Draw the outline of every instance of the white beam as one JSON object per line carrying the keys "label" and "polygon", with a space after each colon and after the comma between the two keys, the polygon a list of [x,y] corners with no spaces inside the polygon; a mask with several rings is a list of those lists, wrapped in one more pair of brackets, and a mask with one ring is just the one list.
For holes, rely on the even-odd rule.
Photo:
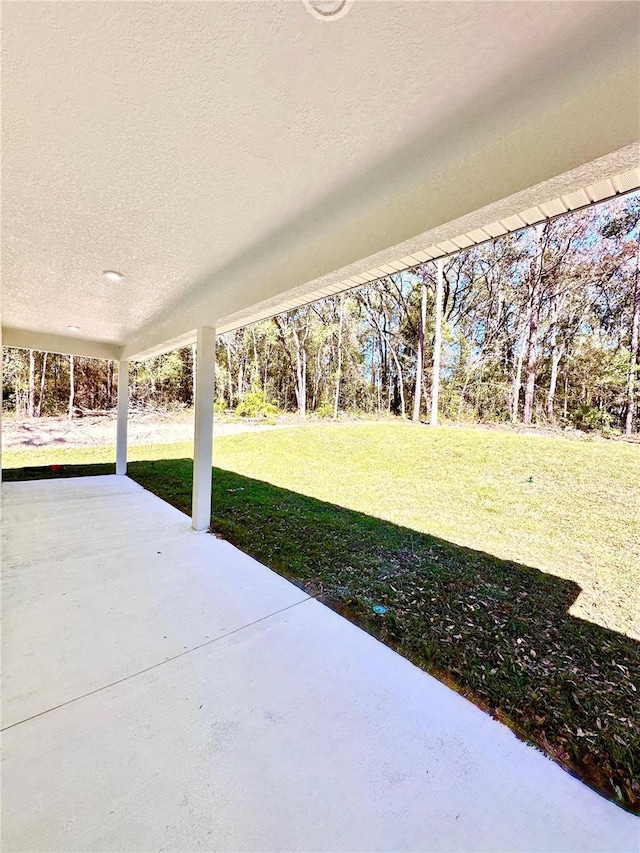
{"label": "white beam", "polygon": [[119,360],[122,353],[123,347],[117,344],[74,337],[48,334],[22,329],[3,327],[2,332],[4,346],[28,349],[44,352],[104,359]]}
{"label": "white beam", "polygon": [[195,408],[192,510],[192,528],[198,531],[206,530],[210,527],[211,507],[212,452],[213,432],[213,415],[215,384],[215,359],[216,329],[211,327],[200,327],[197,331]]}
{"label": "white beam", "polygon": [[168,353],[184,347],[189,347],[196,343],[197,335],[197,327],[177,337],[164,340],[144,350],[137,350],[129,346],[123,347],[122,356],[132,361],[140,361]]}
{"label": "white beam", "polygon": [[129,395],[128,386],[128,379],[129,365],[127,360],[121,360],[118,364],[118,385],[117,408],[117,428],[116,451],[116,475],[125,475],[127,470],[127,436]]}

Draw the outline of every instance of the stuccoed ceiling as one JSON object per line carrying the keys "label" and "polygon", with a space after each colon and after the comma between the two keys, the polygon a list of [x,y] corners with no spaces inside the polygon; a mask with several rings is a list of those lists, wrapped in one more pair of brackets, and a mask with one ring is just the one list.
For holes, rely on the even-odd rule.
{"label": "stuccoed ceiling", "polygon": [[[440,227],[468,213],[598,158],[604,158],[589,180],[630,168],[630,127],[637,124],[637,54],[640,6],[623,2],[353,2],[340,20],[324,21],[312,16],[300,0],[209,2],[80,2],[3,2],[2,7],[3,327],[64,336],[72,324],[84,340],[121,344],[129,355],[188,334],[194,326],[247,318],[258,303],[285,304],[285,293],[333,278],[362,259]],[[116,284],[103,279],[102,270],[117,269],[126,277]],[[592,114],[591,103],[607,105],[615,117]],[[539,139],[531,157],[524,158],[525,139]],[[511,152],[520,152],[527,169],[516,162]],[[611,104],[610,91],[619,93],[619,104]]]}

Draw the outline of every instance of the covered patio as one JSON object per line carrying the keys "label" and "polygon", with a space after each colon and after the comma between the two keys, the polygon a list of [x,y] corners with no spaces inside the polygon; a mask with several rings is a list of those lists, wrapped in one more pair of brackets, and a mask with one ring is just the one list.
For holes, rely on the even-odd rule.
{"label": "covered patio", "polygon": [[473,705],[297,588],[227,543],[191,530],[189,519],[124,476],[7,483],[3,488],[3,850],[22,850],[634,850],[639,830],[636,819],[593,792]]}
{"label": "covered patio", "polygon": [[[375,2],[336,3],[274,2],[163,3],[115,2],[3,5],[3,284],[1,344],[119,362],[117,461],[115,476],[2,484],[3,747],[2,840],[4,850],[635,850],[638,843],[638,820],[602,798],[457,694],[231,545],[206,534],[210,523],[216,334],[423,263],[640,187],[639,15],[634,4]],[[188,518],[127,478],[128,363],[190,344],[197,345],[192,515]]]}
{"label": "covered patio", "polygon": [[3,282],[2,345],[118,361],[117,474],[127,473],[128,363],[187,345],[197,344],[192,526],[198,531],[209,528],[216,335],[393,273],[441,260],[463,249],[637,189],[640,185],[640,75],[637,62],[640,21],[633,3],[359,2],[355,0],[265,0],[261,2],[169,3],[109,2],[5,5],[3,17]]}

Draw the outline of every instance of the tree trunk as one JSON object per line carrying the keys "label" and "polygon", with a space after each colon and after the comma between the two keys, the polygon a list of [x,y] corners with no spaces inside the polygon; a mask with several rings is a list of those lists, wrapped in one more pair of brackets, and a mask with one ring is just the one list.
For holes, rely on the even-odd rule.
{"label": "tree trunk", "polygon": [[43,402],[45,394],[46,386],[47,357],[48,354],[44,351],[42,362],[41,379],[40,390],[37,409],[37,417],[41,417],[42,411]]}
{"label": "tree trunk", "polygon": [[383,389],[386,383],[384,362],[385,354],[382,337],[382,332],[378,326],[378,344],[379,358],[377,379],[378,385],[378,414],[381,415],[383,411]]}
{"label": "tree trunk", "polygon": [[251,325],[251,330],[253,347],[254,365],[252,372],[251,381],[252,388],[257,387],[259,383],[260,373],[257,344],[255,333],[255,325]]}
{"label": "tree trunk", "polygon": [[[391,414],[392,400],[392,387],[393,373],[389,365],[389,351],[390,347],[388,344],[388,318],[385,312],[383,313],[384,329],[379,328],[381,339],[381,344],[383,356],[383,380],[387,395],[386,408],[389,415]],[[382,313],[382,303],[380,300],[380,310]]]}
{"label": "tree trunk", "polygon": [[270,357],[271,347],[267,344],[265,344],[264,359],[263,384],[263,392],[266,399],[268,390],[268,366],[270,361]]}
{"label": "tree trunk", "polygon": [[296,377],[295,390],[298,412],[301,417],[306,417],[306,352],[302,346],[295,325],[292,329],[295,346],[295,373]]}
{"label": "tree trunk", "polygon": [[444,261],[440,258],[437,262],[436,296],[435,315],[435,324],[431,400],[431,405],[430,422],[431,426],[437,426],[438,422],[438,410],[441,358],[441,333],[442,313],[444,266]]}
{"label": "tree trunk", "polygon": [[421,307],[420,318],[418,328],[418,343],[416,359],[416,376],[412,420],[417,423],[420,419],[420,413],[424,366],[424,340],[426,324],[427,298],[427,284],[425,278],[425,273],[423,269],[421,291]]}
{"label": "tree trunk", "polygon": [[541,306],[541,289],[543,245],[542,240],[545,224],[536,225],[535,252],[532,264],[529,283],[529,326],[527,350],[527,361],[523,417],[523,423],[527,425],[531,424],[533,416],[535,387],[538,355],[538,334]]}
{"label": "tree trunk", "polygon": [[[399,390],[401,413],[401,417],[403,420],[406,416],[406,411],[403,381],[403,374],[399,359],[393,347],[390,344],[389,348],[396,367],[398,386]],[[391,400],[391,394],[389,394],[389,400]]]}
{"label": "tree trunk", "polygon": [[[288,344],[284,321],[277,316],[272,318],[274,325],[278,331],[281,342],[289,364],[294,381],[294,390],[298,412],[301,417],[306,417],[306,354],[294,323],[291,327],[292,337],[295,344],[295,361]],[[287,391],[285,399],[289,396]]]}
{"label": "tree trunk", "polygon": [[333,418],[337,420],[339,406],[342,369],[342,340],[343,326],[344,304],[344,293],[340,297],[339,320],[337,350],[337,370]]}
{"label": "tree trunk", "polygon": [[625,424],[625,436],[631,436],[633,431],[636,407],[635,402],[638,373],[638,360],[640,340],[640,238],[639,236],[636,260],[635,282],[633,294],[632,315],[632,323],[630,353],[630,361],[627,385],[627,408]]}
{"label": "tree trunk", "polygon": [[512,404],[511,419],[513,423],[517,422],[519,414],[520,393],[522,382],[522,372],[526,342],[529,324],[529,306],[528,308],[518,346],[518,353],[515,362],[515,371],[512,389]]}
{"label": "tree trunk", "polygon": [[112,409],[113,405],[112,399],[113,393],[113,383],[114,363],[111,359],[108,363],[107,374],[107,407]]}
{"label": "tree trunk", "polygon": [[238,399],[242,399],[244,392],[244,364],[243,357],[240,356],[239,359],[237,384],[238,388]]}
{"label": "tree trunk", "polygon": [[457,415],[458,421],[462,420],[462,411],[465,399],[473,368],[473,364],[469,355],[467,358],[467,363],[465,371],[465,379],[460,394],[458,406],[458,413]]}
{"label": "tree trunk", "polygon": [[378,415],[382,415],[382,348],[379,338],[378,340],[378,364],[376,372],[376,382],[377,404],[377,411]]}
{"label": "tree trunk", "polygon": [[556,422],[554,409],[555,399],[555,395],[559,370],[559,366],[562,356],[562,352],[560,348],[554,345],[552,349],[552,357],[550,381],[547,397],[547,414],[549,419],[552,423]]}
{"label": "tree trunk", "polygon": [[558,325],[559,303],[560,296],[559,289],[559,281],[556,279],[553,296],[550,338],[551,350],[551,369],[549,386],[547,396],[547,415],[550,422],[555,424],[555,417],[554,406],[559,364],[562,356],[561,350],[558,344]]}
{"label": "tree trunk", "polygon": [[225,340],[225,346],[227,357],[228,379],[228,387],[229,407],[232,408],[233,406],[233,379],[231,362],[232,358],[230,345],[227,337]]}
{"label": "tree trunk", "polygon": [[68,414],[69,420],[73,418],[74,401],[75,393],[74,364],[74,355],[69,355],[70,363],[69,361],[70,366],[69,369],[70,373],[69,384],[69,399]]}
{"label": "tree trunk", "polygon": [[35,358],[34,351],[30,349],[29,352],[29,363],[28,386],[28,396],[27,411],[28,417],[33,418],[35,414]]}
{"label": "tree trunk", "polygon": [[318,402],[319,386],[321,377],[320,373],[321,369],[321,349],[320,347],[316,353],[315,362],[315,369],[312,374],[313,377],[311,393],[310,409],[314,412],[317,408]]}

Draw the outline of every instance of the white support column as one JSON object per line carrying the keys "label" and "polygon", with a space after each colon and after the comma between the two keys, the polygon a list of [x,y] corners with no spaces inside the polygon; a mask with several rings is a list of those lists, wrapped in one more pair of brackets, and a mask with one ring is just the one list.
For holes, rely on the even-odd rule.
{"label": "white support column", "polygon": [[195,399],[194,450],[192,508],[192,528],[198,531],[206,530],[210,527],[211,508],[213,417],[215,385],[216,330],[211,327],[200,327],[197,332],[197,343],[195,368],[196,376]]}
{"label": "white support column", "polygon": [[116,475],[126,475],[127,467],[127,435],[129,395],[128,388],[128,381],[129,363],[125,360],[118,361],[118,385],[117,408],[117,434],[116,457]]}

